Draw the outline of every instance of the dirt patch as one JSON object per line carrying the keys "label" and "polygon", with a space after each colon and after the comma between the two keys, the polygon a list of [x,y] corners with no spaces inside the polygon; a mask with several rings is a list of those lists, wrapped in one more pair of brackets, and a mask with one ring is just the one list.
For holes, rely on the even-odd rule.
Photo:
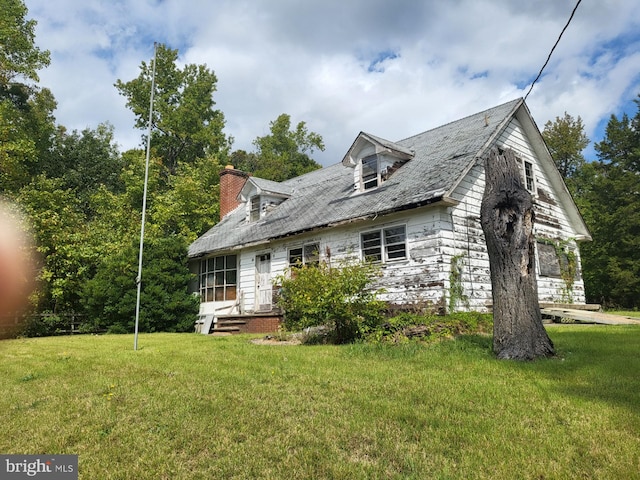
{"label": "dirt patch", "polygon": [[299,345],[302,343],[300,339],[294,337],[290,337],[284,340],[279,339],[275,337],[270,336],[266,336],[266,337],[254,339],[251,340],[251,343],[259,345],[265,345],[288,346]]}

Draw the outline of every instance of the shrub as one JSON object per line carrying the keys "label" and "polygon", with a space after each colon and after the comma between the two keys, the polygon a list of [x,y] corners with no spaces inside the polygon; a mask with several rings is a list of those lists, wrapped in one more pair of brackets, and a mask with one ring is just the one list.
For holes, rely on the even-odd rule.
{"label": "shrub", "polygon": [[280,295],[277,303],[284,311],[284,325],[287,330],[298,331],[310,327],[325,325],[331,329],[336,343],[346,343],[354,341],[373,329],[381,322],[385,304],[376,298],[377,292],[371,289],[371,283],[379,271],[374,265],[363,263],[343,264],[336,268],[324,263],[312,265],[298,266],[290,269],[286,274],[279,277],[278,281],[281,286]]}

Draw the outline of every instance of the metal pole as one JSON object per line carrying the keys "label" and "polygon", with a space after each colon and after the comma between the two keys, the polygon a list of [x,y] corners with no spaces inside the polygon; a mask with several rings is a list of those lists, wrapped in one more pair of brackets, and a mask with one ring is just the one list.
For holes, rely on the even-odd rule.
{"label": "metal pole", "polygon": [[139,250],[138,269],[138,274],[136,278],[137,290],[136,312],[135,317],[134,344],[134,352],[138,348],[138,333],[139,327],[140,305],[142,274],[144,237],[146,212],[147,192],[150,155],[151,137],[153,114],[153,110],[155,83],[156,60],[157,52],[157,43],[154,41],[154,51],[152,75],[152,80],[150,98],[150,110],[149,115],[146,154],[144,183],[142,213]]}

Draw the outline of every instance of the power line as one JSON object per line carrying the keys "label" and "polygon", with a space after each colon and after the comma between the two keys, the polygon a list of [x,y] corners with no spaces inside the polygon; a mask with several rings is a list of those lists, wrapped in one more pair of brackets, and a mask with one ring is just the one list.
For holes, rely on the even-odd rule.
{"label": "power line", "polygon": [[578,0],[566,24],[562,30],[559,36],[551,50],[545,62],[524,98],[525,102],[532,90],[534,86],[541,76],[545,67],[546,67],[551,57],[561,38],[565,31],[568,27],[572,20],[577,9],[581,2],[581,0]]}

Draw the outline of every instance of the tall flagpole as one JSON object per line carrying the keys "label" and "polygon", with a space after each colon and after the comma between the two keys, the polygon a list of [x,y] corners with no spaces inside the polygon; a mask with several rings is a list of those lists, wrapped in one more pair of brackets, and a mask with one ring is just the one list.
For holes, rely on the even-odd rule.
{"label": "tall flagpole", "polygon": [[138,266],[138,274],[136,278],[137,290],[136,312],[135,317],[134,344],[134,351],[138,349],[138,334],[139,326],[140,306],[143,259],[144,236],[146,211],[148,178],[150,158],[151,134],[152,128],[154,96],[157,47],[157,43],[154,41],[154,51],[150,100],[150,104],[147,139],[145,169],[142,211]]}

